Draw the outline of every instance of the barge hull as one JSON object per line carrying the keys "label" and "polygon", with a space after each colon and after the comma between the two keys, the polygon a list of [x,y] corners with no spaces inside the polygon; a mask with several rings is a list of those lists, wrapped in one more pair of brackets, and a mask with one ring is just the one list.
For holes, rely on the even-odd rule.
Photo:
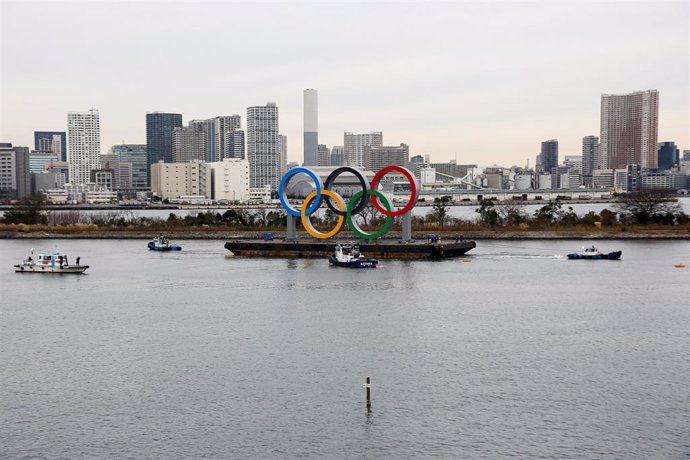
{"label": "barge hull", "polygon": [[[359,241],[358,244],[362,253],[369,257],[380,259],[420,260],[426,259],[435,260],[460,256],[476,247],[476,242],[470,241],[426,243],[427,242],[415,242],[407,243],[374,241],[376,242]],[[333,252],[336,241],[287,241],[233,240],[225,243],[224,247],[236,256],[263,257],[308,258],[329,257]]]}

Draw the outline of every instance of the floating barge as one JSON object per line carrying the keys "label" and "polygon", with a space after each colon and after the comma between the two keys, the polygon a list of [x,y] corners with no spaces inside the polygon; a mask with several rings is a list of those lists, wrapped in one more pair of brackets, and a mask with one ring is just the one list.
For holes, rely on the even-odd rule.
{"label": "floating barge", "polygon": [[[362,253],[369,257],[380,259],[423,260],[437,260],[461,256],[476,247],[476,243],[470,240],[429,242],[425,241],[418,241],[408,242],[379,240],[371,241],[362,240],[357,242]],[[310,258],[327,257],[333,254],[334,248],[338,242],[333,240],[324,241],[276,240],[233,240],[225,243],[224,247],[236,256],[261,257]]]}

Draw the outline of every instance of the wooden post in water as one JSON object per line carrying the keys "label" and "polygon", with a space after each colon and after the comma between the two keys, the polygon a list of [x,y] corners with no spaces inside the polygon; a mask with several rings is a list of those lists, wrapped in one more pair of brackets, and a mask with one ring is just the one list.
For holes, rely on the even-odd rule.
{"label": "wooden post in water", "polygon": [[365,386],[366,390],[366,402],[367,412],[371,412],[371,392],[370,377],[367,377]]}

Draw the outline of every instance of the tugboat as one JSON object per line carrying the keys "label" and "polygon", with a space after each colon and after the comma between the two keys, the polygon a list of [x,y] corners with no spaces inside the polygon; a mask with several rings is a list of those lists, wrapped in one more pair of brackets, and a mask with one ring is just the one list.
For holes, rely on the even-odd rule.
{"label": "tugboat", "polygon": [[598,250],[595,246],[590,247],[584,248],[581,252],[577,253],[566,254],[568,259],[579,259],[600,260],[604,259],[609,260],[619,260],[622,254],[622,251],[615,251],[607,253],[603,253]]}
{"label": "tugboat", "polygon": [[178,251],[182,250],[181,246],[174,245],[170,243],[168,239],[161,233],[160,235],[155,237],[148,243],[148,247],[150,250],[161,251]]}
{"label": "tugboat", "polygon": [[47,254],[40,254],[35,259],[32,247],[30,255],[19,264],[14,265],[15,272],[20,273],[33,273],[56,274],[80,274],[90,267],[87,265],[79,265],[80,257],[76,257],[76,264],[70,264],[67,255],[57,251]]}
{"label": "tugboat", "polygon": [[360,253],[359,246],[355,244],[350,245],[336,244],[334,252],[329,258],[330,264],[342,267],[355,268],[374,268],[378,265],[378,260],[373,258],[368,258]]}

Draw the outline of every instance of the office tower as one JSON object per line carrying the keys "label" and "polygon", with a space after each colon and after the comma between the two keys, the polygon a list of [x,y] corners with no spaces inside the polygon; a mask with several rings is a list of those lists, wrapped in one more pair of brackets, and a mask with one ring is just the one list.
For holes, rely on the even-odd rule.
{"label": "office tower", "polygon": [[558,140],[554,139],[550,139],[541,143],[541,152],[538,160],[541,166],[541,170],[545,172],[550,173],[552,169],[558,165]]}
{"label": "office tower", "polygon": [[58,155],[60,161],[66,161],[67,147],[66,136],[66,132],[44,131],[34,131],[34,151],[51,152]]}
{"label": "office tower", "polygon": [[592,181],[592,170],[600,169],[599,150],[599,138],[596,136],[585,136],[582,140],[582,177],[584,185],[591,185]]}
{"label": "office tower", "polygon": [[46,165],[61,161],[57,154],[49,151],[31,151],[29,157],[29,168],[31,173],[37,173],[42,172],[46,170]]}
{"label": "office tower", "polygon": [[239,129],[235,129],[226,133],[226,137],[225,158],[234,159],[245,159],[245,134],[243,130]]}
{"label": "office tower", "polygon": [[131,164],[131,180],[130,187],[139,190],[147,189],[147,179],[149,168],[147,158],[147,144],[121,144],[110,147],[110,154],[117,155],[121,169],[122,176],[122,165],[127,163]]}
{"label": "office tower", "polygon": [[205,162],[207,157],[206,134],[202,129],[198,129],[191,127],[177,127],[173,129],[172,138],[173,153],[172,160],[175,163],[182,163],[197,160]]}
{"label": "office tower", "polygon": [[177,127],[182,127],[182,114],[153,112],[146,114],[147,163],[147,182],[150,186],[150,166],[162,160],[168,163],[172,162],[172,137],[173,129]]}
{"label": "office tower", "polygon": [[287,170],[287,136],[283,135],[278,135],[278,142],[279,164],[279,175],[281,179]]}
{"label": "office tower", "polygon": [[411,165],[416,164],[424,164],[425,160],[423,155],[416,155],[410,158],[410,163]]}
{"label": "office tower", "polygon": [[201,131],[203,131],[206,137],[206,159],[203,161],[211,162],[218,161],[219,159],[216,143],[216,124],[214,119],[201,119],[199,120],[192,120],[188,122],[188,127]]}
{"label": "office tower", "polygon": [[226,158],[231,158],[226,151],[227,140],[226,139],[228,132],[242,129],[241,128],[241,117],[238,115],[233,115],[229,116],[218,116],[213,119],[215,127],[216,160],[213,161],[220,161]]}
{"label": "office tower", "polygon": [[15,154],[16,174],[17,190],[16,195],[17,199],[24,199],[30,197],[32,191],[31,188],[31,179],[29,162],[30,156],[30,149],[27,147],[13,147]]}
{"label": "office tower", "polygon": [[680,150],[676,147],[675,142],[662,142],[658,144],[658,169],[669,169],[675,166],[679,165],[680,157]]}
{"label": "office tower", "polygon": [[17,187],[16,182],[16,159],[14,150],[11,143],[0,143],[0,200],[7,200],[14,199],[16,195],[16,191]]}
{"label": "office tower", "polygon": [[[129,188],[131,184],[131,165],[122,164],[119,159],[119,155],[109,152],[109,153],[101,155],[100,160],[101,167],[95,175],[92,170],[92,176],[93,180],[97,185],[108,187],[112,190],[120,189],[125,187]],[[124,166],[124,170],[129,174],[123,177],[121,166]],[[110,172],[110,177],[105,176]],[[103,181],[108,179],[109,183]]]}
{"label": "office tower", "polygon": [[71,185],[77,186],[89,183],[91,175],[91,170],[100,169],[100,127],[99,114],[98,110],[92,108],[87,112],[72,112],[68,113],[68,123],[67,140],[68,144],[67,159],[69,166],[69,181]]}
{"label": "office tower", "polygon": [[344,163],[344,146],[333,146],[331,149],[330,162],[330,166],[342,166]]}
{"label": "office tower", "polygon": [[344,132],[344,164],[348,166],[364,167],[364,161],[363,157],[364,151],[364,146],[381,147],[383,144],[383,136],[382,132],[372,132],[365,134],[356,134],[349,132]]}
{"label": "office tower", "polygon": [[330,166],[330,150],[327,146],[323,144],[319,144],[317,150],[317,166]]}
{"label": "office tower", "polygon": [[264,106],[256,106],[247,108],[247,158],[250,164],[250,188],[269,186],[273,190],[277,189],[280,177],[281,153],[279,149],[279,117],[278,108],[275,103],[269,102]]}
{"label": "office tower", "polygon": [[304,89],[304,96],[304,159],[303,166],[317,166],[318,165],[318,94],[317,90],[311,89]]}
{"label": "office tower", "polygon": [[602,169],[616,169],[625,168],[630,164],[639,164],[643,168],[655,168],[657,163],[658,101],[659,96],[657,90],[645,90],[628,94],[616,95],[602,94],[601,101],[601,111],[600,156]]}
{"label": "office tower", "polygon": [[30,148],[26,147],[13,147],[11,143],[0,143],[0,199],[4,200],[28,198],[31,194],[31,177],[29,163]]}
{"label": "office tower", "polygon": [[402,143],[398,146],[383,146],[377,147],[369,146],[365,146],[363,156],[365,169],[377,172],[381,169],[387,166],[392,165],[405,167],[409,167],[409,148],[407,144]]}

